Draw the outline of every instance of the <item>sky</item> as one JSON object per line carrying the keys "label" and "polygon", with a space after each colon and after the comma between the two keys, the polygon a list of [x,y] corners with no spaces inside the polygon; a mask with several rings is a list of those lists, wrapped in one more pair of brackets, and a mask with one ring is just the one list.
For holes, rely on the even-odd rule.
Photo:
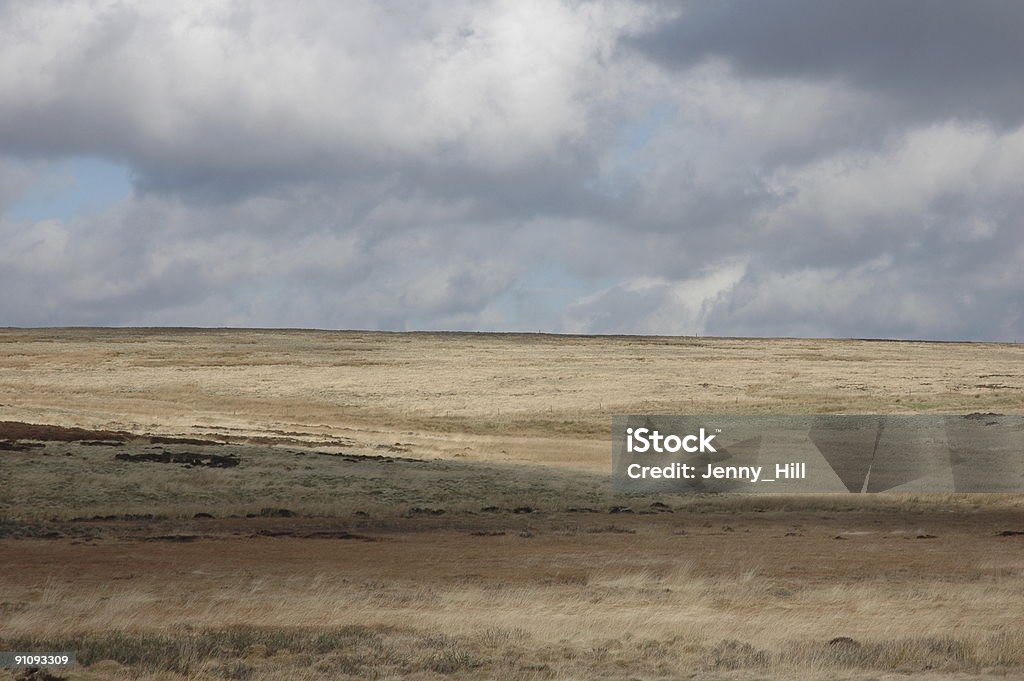
{"label": "sky", "polygon": [[1024,3],[1005,1],[797,0],[742,2],[388,0],[151,2],[0,0],[0,326],[185,326],[889,338],[1024,341]]}

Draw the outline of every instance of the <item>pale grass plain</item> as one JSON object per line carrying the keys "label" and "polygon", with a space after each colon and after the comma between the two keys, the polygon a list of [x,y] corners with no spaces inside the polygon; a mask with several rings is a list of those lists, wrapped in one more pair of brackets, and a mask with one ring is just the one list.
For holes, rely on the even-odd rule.
{"label": "pale grass plain", "polygon": [[[1016,495],[661,498],[675,513],[609,515],[608,508],[623,503],[642,511],[651,500],[617,498],[608,488],[610,415],[621,413],[1024,413],[1024,347],[1012,345],[839,341],[271,331],[107,330],[0,331],[0,420],[228,440],[244,464],[221,471],[113,461],[117,449],[48,442],[44,452],[2,452],[5,519],[0,640],[72,645],[96,657],[66,675],[72,679],[558,679],[913,679],[917,681],[1024,678],[1024,537],[998,537],[999,529],[1024,529],[1024,502]],[[397,455],[426,463],[345,463],[338,452]],[[150,521],[75,522],[72,518],[124,513],[155,516]],[[243,518],[267,506],[292,508],[297,518]],[[325,529],[349,531],[368,540],[312,538]],[[188,542],[149,541],[170,533]],[[443,516],[416,515],[421,508],[443,510]],[[34,538],[56,529],[59,539]]]}
{"label": "pale grass plain", "polygon": [[636,413],[957,413],[980,412],[1024,413],[1024,345],[1014,344],[941,343],[841,340],[548,336],[543,335],[222,330],[58,329],[0,331],[0,399],[5,419],[151,433],[200,435],[207,433],[276,436],[329,446],[334,438],[350,438],[363,447],[400,441],[414,444],[419,455],[543,463],[606,473],[610,415]]}

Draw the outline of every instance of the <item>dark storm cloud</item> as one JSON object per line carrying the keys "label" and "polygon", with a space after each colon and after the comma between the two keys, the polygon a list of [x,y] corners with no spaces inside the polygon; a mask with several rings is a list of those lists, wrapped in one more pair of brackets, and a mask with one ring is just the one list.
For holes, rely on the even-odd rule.
{"label": "dark storm cloud", "polygon": [[666,64],[685,68],[712,57],[726,60],[742,75],[753,78],[783,78],[835,80],[891,97],[895,106],[919,117],[941,119],[950,117],[983,118],[1009,127],[1024,122],[1024,83],[1020,66],[1024,61],[1024,4],[1007,0],[979,0],[974,2],[903,0],[777,0],[770,2],[691,2],[678,18],[628,42]]}

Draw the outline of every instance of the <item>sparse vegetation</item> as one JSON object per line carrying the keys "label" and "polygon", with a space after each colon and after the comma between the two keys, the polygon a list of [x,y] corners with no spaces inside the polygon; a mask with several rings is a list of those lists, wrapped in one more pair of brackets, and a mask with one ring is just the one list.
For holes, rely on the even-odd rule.
{"label": "sparse vegetation", "polygon": [[1000,344],[778,339],[771,340],[426,333],[404,334],[260,330],[52,329],[48,330],[0,330],[0,417],[11,421],[254,444],[299,445],[384,452],[397,448],[403,456],[554,465],[606,474],[610,415],[634,413],[965,413],[983,411],[1024,414],[1024,345]]}
{"label": "sparse vegetation", "polygon": [[1024,500],[1019,495],[615,496],[608,485],[608,417],[619,412],[778,412],[939,410],[1024,412],[1024,350],[1014,345],[540,337],[431,334],[56,330],[0,332],[0,648],[76,650],[81,665],[58,675],[69,680],[487,679],[536,681],[579,679],[861,680],[911,677],[916,681],[955,681],[1024,674]]}

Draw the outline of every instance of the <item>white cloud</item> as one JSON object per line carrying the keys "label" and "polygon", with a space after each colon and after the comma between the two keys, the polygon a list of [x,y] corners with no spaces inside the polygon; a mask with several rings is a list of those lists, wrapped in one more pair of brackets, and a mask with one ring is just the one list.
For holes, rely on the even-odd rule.
{"label": "white cloud", "polygon": [[681,280],[673,280],[657,277],[643,277],[629,278],[611,287],[587,296],[574,304],[566,311],[564,323],[566,331],[580,333],[599,329],[604,332],[673,335],[700,335],[705,333],[709,314],[741,279],[746,267],[744,262],[731,262],[694,277]]}

